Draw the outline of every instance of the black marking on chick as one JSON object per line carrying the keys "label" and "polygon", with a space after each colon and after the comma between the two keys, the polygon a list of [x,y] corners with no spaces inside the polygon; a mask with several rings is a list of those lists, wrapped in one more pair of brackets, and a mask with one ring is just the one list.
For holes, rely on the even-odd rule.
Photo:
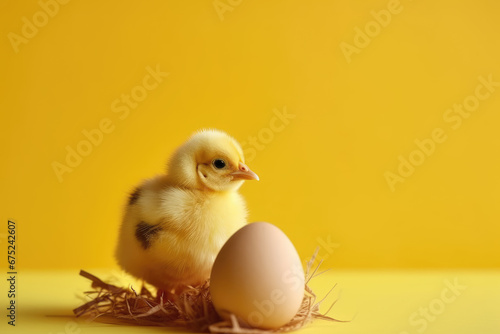
{"label": "black marking on chick", "polygon": [[141,189],[138,187],[130,194],[129,199],[128,205],[134,205],[132,204],[136,203],[140,196]]}
{"label": "black marking on chick", "polygon": [[152,225],[147,223],[143,221],[142,221],[138,224],[137,224],[135,232],[135,236],[145,250],[149,248],[159,232],[162,231],[162,227],[159,225]]}

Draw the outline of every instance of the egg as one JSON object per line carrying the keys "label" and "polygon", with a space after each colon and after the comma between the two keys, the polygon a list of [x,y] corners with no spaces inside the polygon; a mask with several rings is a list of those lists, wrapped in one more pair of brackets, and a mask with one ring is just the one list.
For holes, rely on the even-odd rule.
{"label": "egg", "polygon": [[266,222],[256,222],[244,226],[231,236],[221,249],[216,258],[211,272],[210,289],[213,304],[218,314],[223,318],[229,320],[230,314],[234,314],[239,320],[241,324],[256,328],[269,329],[276,329],[288,323],[298,311],[304,296],[304,273],[298,253],[290,240],[278,227]]}

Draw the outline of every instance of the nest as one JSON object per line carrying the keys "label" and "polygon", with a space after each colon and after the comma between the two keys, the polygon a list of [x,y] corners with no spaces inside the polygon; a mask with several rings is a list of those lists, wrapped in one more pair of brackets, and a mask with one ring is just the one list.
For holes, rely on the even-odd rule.
{"label": "nest", "polygon": [[212,303],[209,291],[209,280],[200,286],[190,287],[184,291],[174,300],[165,300],[161,297],[156,297],[150,289],[143,285],[140,291],[136,291],[133,287],[126,288],[106,283],[88,272],[81,270],[79,274],[91,281],[93,290],[84,293],[91,300],[72,311],[78,317],[85,317],[91,320],[107,323],[175,327],[183,327],[198,331],[214,333],[270,333],[289,332],[303,327],[314,319],[342,322],[327,315],[334,305],[335,300],[325,313],[321,314],[318,308],[335,286],[331,289],[323,299],[317,302],[317,297],[308,285],[311,279],[319,275],[318,270],[322,261],[311,271],[313,264],[317,254],[317,250],[311,260],[307,262],[306,273],[305,294],[299,310],[290,322],[278,329],[268,330],[245,327],[233,314],[230,321],[223,320],[216,312]]}

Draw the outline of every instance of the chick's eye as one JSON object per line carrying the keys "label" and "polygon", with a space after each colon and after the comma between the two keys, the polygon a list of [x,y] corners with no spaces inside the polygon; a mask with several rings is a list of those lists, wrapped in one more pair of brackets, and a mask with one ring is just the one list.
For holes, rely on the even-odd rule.
{"label": "chick's eye", "polygon": [[224,160],[220,159],[214,159],[212,163],[214,167],[218,169],[222,169],[226,166],[226,162]]}

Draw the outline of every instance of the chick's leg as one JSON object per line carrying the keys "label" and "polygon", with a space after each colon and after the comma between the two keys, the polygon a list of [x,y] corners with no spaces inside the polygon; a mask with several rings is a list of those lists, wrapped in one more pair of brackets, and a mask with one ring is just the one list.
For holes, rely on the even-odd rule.
{"label": "chick's leg", "polygon": [[167,290],[169,289],[164,289],[158,288],[156,298],[157,301],[159,302],[164,301],[162,302],[171,301],[175,301],[178,297],[178,296],[173,289]]}

